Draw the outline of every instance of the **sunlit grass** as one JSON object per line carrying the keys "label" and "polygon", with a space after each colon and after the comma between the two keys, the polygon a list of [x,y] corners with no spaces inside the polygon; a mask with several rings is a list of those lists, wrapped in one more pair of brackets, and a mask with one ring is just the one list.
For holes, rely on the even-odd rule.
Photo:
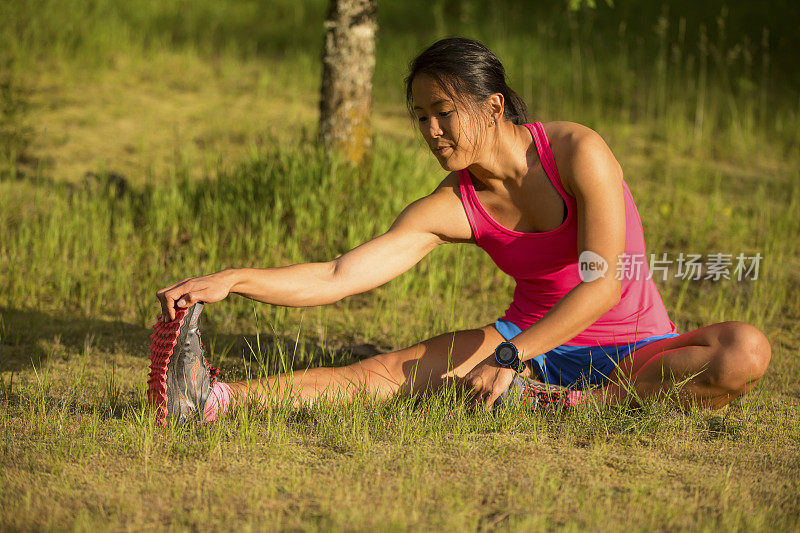
{"label": "sunlit grass", "polygon": [[[108,370],[120,356],[103,350],[90,356],[90,386],[75,387],[70,361],[50,361],[50,372],[37,368],[32,379],[3,387],[2,448],[6,477],[0,496],[4,505],[22,512],[6,515],[6,525],[41,528],[77,523],[82,509],[89,524],[103,516],[112,527],[164,522],[221,528],[232,520],[245,525],[271,517],[284,527],[322,520],[331,526],[353,523],[365,528],[382,527],[387,520],[404,528],[414,524],[477,528],[504,514],[512,526],[524,529],[535,519],[550,527],[561,523],[559,507],[575,505],[570,523],[589,523],[620,504],[632,512],[611,514],[605,517],[608,528],[640,527],[642,519],[633,511],[654,513],[646,522],[654,527],[659,519],[683,527],[791,525],[791,517],[768,510],[785,496],[779,479],[791,479],[795,470],[785,461],[796,447],[796,405],[777,403],[761,390],[736,402],[727,413],[679,412],[664,401],[646,402],[642,407],[593,405],[579,412],[523,412],[514,406],[491,413],[476,409],[448,388],[424,399],[404,396],[377,403],[362,395],[349,400],[317,402],[297,410],[279,402],[267,409],[242,401],[217,423],[160,427],[144,401],[142,381],[133,380],[119,387],[121,403],[113,410],[105,392],[114,386]],[[237,504],[257,515],[243,517],[231,507]],[[530,497],[540,503],[535,517],[529,513]],[[198,502],[184,503],[186,490],[198,495]],[[760,464],[775,464],[771,473],[761,472]],[[73,395],[70,407],[62,403],[69,390]],[[281,357],[275,350],[265,354],[266,359]],[[585,505],[600,496],[603,505]],[[102,509],[91,502],[96,498],[105,502]],[[47,505],[51,513],[35,512]],[[146,514],[134,511],[146,505]]]}

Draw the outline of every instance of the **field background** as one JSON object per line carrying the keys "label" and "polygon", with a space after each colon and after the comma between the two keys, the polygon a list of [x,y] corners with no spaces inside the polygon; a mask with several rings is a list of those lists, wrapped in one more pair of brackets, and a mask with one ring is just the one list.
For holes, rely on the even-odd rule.
{"label": "field background", "polygon": [[[800,525],[800,287],[800,77],[795,57],[800,44],[800,9],[793,2],[637,2],[626,0],[569,10],[566,2],[436,0],[381,3],[374,113],[375,151],[372,172],[362,175],[322,156],[314,145],[325,1],[14,0],[0,4],[0,505],[0,530],[192,529],[403,530],[422,528],[480,530],[796,530]],[[227,267],[270,266],[329,259],[386,230],[403,206],[433,189],[444,175],[419,139],[404,107],[403,80],[408,61],[432,40],[452,33],[482,39],[499,57],[537,120],[573,120],[597,129],[618,157],[643,219],[649,253],[762,254],[757,281],[658,281],[662,297],[680,332],[723,320],[745,320],[762,329],[772,342],[772,363],[759,388],[724,412],[679,412],[658,401],[639,408],[590,409],[577,415],[473,412],[448,390],[429,398],[314,405],[297,412],[279,404],[267,411],[240,406],[220,424],[160,430],[143,404],[149,328],[158,312],[155,290],[178,279]],[[506,308],[513,286],[481,251],[464,246],[440,247],[407,274],[374,291],[321,308],[291,309],[259,305],[238,297],[207,307],[203,338],[227,380],[309,365],[340,364],[452,330],[489,324]]]}

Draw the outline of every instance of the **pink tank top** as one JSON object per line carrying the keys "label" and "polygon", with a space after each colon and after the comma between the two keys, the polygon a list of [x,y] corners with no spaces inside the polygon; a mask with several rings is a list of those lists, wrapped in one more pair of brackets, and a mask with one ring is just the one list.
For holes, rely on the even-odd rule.
{"label": "pink tank top", "polygon": [[[542,123],[526,124],[533,137],[542,165],[553,185],[565,202],[567,214],[562,224],[554,230],[535,233],[525,233],[506,228],[491,217],[477,198],[471,176],[466,169],[459,171],[459,179],[461,199],[478,246],[487,252],[501,270],[516,280],[513,300],[502,318],[515,324],[523,330],[537,321],[560,299],[580,282],[577,245],[577,200],[566,193],[562,185]],[[675,324],[670,320],[654,281],[648,278],[649,269],[641,220],[628,186],[623,179],[626,226],[625,253],[642,260],[639,276],[623,276],[620,302],[566,344],[572,346],[605,346],[634,342],[648,337],[678,332]],[[617,275],[610,270],[605,275]]]}

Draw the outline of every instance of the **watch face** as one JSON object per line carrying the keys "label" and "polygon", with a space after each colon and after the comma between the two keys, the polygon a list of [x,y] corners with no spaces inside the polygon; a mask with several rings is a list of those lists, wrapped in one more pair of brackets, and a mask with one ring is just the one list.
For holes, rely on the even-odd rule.
{"label": "watch face", "polygon": [[517,357],[517,352],[514,346],[509,343],[503,343],[497,347],[496,354],[496,358],[499,364],[504,365],[510,365],[514,362]]}

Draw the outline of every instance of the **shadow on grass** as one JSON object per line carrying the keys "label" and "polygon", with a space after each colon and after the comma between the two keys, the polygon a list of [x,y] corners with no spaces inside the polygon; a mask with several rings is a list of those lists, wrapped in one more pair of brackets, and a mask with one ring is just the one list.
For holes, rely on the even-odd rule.
{"label": "shadow on grass", "polygon": [[738,440],[741,436],[743,430],[741,421],[729,417],[727,411],[724,415],[716,414],[709,414],[705,419],[707,426],[703,434],[703,438],[708,441],[719,440]]}
{"label": "shadow on grass", "polygon": [[[94,349],[100,349],[105,352],[117,352],[148,359],[151,329],[119,320],[107,320],[4,307],[0,307],[0,371],[17,371],[38,367],[48,359],[56,357],[67,359]],[[372,344],[358,344],[327,347],[302,339],[268,333],[252,335],[217,333],[212,330],[203,334],[208,360],[228,373],[227,379],[246,376],[246,367],[255,366],[270,373],[291,369],[296,370],[318,366],[340,366],[378,354],[380,350]]]}
{"label": "shadow on grass", "polygon": [[207,358],[212,365],[219,367],[223,374],[221,379],[228,381],[259,377],[292,370],[294,371],[323,366],[342,366],[382,353],[377,346],[367,343],[326,346],[300,338],[264,333],[257,335],[232,334],[209,331],[203,335]]}
{"label": "shadow on grass", "polygon": [[93,348],[101,347],[105,351],[110,350],[133,354],[141,354],[146,358],[149,342],[149,330],[143,327],[116,320],[102,320],[69,315],[61,315],[40,311],[0,307],[0,371],[18,371],[41,365],[49,358],[58,357],[68,358],[76,354],[82,354]]}

